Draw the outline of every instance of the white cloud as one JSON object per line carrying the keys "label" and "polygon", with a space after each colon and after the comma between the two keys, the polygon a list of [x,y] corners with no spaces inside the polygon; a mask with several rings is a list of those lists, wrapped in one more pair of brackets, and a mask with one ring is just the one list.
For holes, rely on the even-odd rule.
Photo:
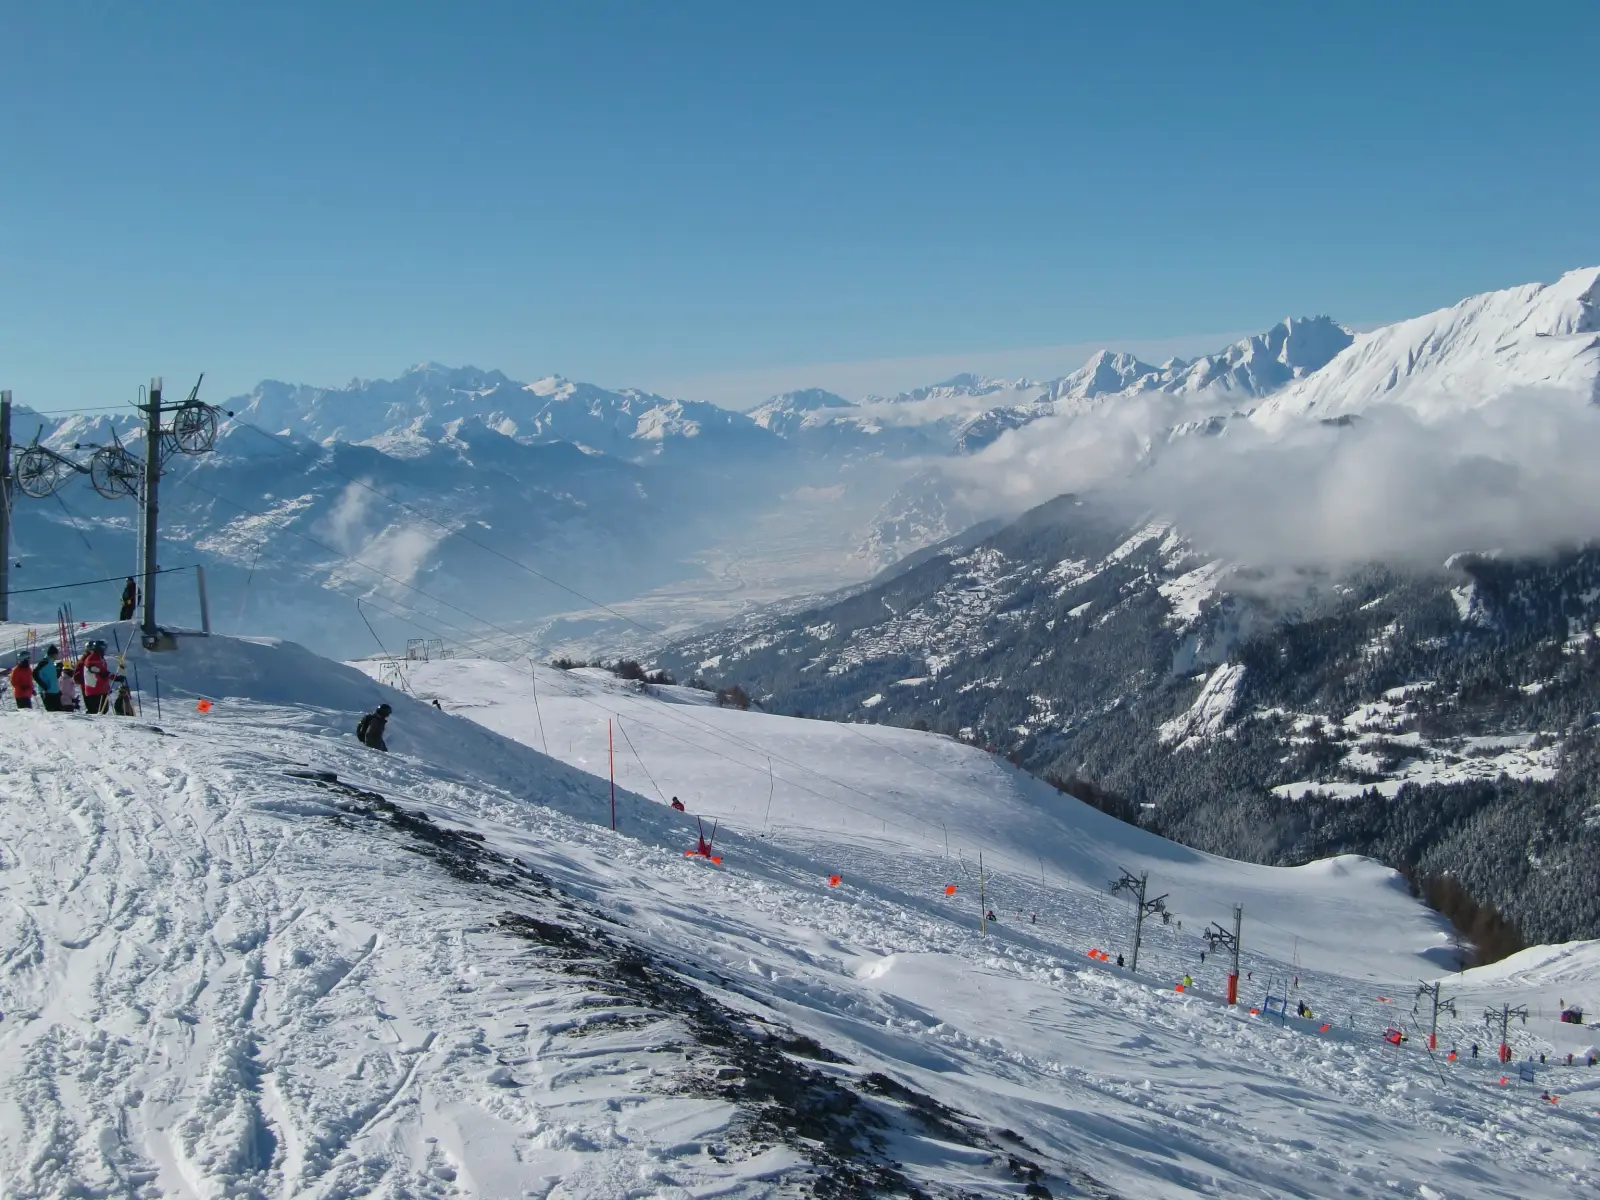
{"label": "white cloud", "polygon": [[1534,554],[1600,536],[1600,409],[1573,392],[1528,389],[1502,395],[1482,407],[1426,417],[1396,405],[1373,406],[1350,425],[1303,424],[1271,434],[1242,419],[1232,419],[1220,436],[1186,435],[1167,441],[1166,432],[1179,418],[1195,415],[1168,397],[1123,398],[1086,417],[1048,419],[1010,433],[953,471],[965,498],[983,513],[1015,511],[1068,491],[1091,492],[1133,515],[1151,513],[1173,521],[1206,551],[1254,565],[1336,565],[1371,560],[1439,563],[1451,552],[1476,548]]}

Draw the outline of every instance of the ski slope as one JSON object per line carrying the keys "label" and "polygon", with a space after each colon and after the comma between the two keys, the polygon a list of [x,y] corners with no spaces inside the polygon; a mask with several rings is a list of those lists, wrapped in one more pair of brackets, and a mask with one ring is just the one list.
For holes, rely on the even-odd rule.
{"label": "ski slope", "polygon": [[[537,672],[498,662],[413,664],[409,696],[285,643],[185,637],[174,654],[136,655],[147,710],[134,720],[0,710],[0,1194],[10,1196],[432,1196],[641,1197],[831,1195],[1571,1196],[1595,1187],[1600,1070],[1562,1068],[1502,1087],[1488,1062],[1444,1065],[1381,1042],[1380,985],[1411,1029],[1407,987],[1435,974],[1440,930],[1379,867],[1355,859],[1278,871],[1211,860],[1111,822],[971,749],[935,737],[719,710],[685,689],[644,696],[590,672]],[[1197,928],[1237,900],[1245,905],[1246,966],[1257,978],[1298,974],[1317,1021],[1267,1021],[1216,1003],[1220,975],[1197,964]],[[1475,995],[1535,1005],[1556,986],[1569,1001],[1597,991],[1594,948],[1576,945],[1460,977]],[[1186,925],[1148,931],[1139,976],[1090,962],[1086,947],[1127,950],[1128,903],[1105,889],[1120,868],[1148,871]],[[387,756],[357,746],[349,729],[380,698],[394,705]],[[721,867],[685,856],[699,815],[716,813]],[[998,922],[981,937],[971,896],[979,849]],[[1536,1020],[1517,1035],[1518,1052],[1569,1048]],[[605,720],[617,731],[617,827],[611,832]],[[1171,990],[1186,969],[1197,988]]]}
{"label": "ski slope", "polygon": [[948,738],[885,726],[848,725],[716,708],[711,694],[683,687],[651,687],[647,693],[594,667],[565,672],[525,661],[447,660],[405,665],[414,692],[499,733],[591,772],[607,774],[607,722],[613,722],[618,785],[663,802],[677,795],[693,813],[746,835],[762,833],[859,882],[901,880],[909,868],[923,872],[920,889],[939,898],[946,882],[962,885],[953,911],[975,916],[977,855],[994,878],[990,905],[1009,922],[1036,914],[1057,926],[1069,918],[1061,895],[1088,891],[1107,918],[1102,939],[1123,937],[1121,908],[1101,903],[1109,883],[1124,871],[1151,873],[1152,896],[1165,892],[1189,935],[1183,943],[1198,956],[1198,933],[1212,920],[1229,922],[1235,902],[1252,914],[1251,944],[1291,962],[1296,940],[1320,948],[1330,966],[1357,977],[1389,981],[1439,973],[1424,960],[1430,955],[1442,963],[1451,943],[1444,922],[1411,899],[1398,874],[1369,860],[1350,857],[1287,871],[1219,860],[1106,817],[998,758]]}

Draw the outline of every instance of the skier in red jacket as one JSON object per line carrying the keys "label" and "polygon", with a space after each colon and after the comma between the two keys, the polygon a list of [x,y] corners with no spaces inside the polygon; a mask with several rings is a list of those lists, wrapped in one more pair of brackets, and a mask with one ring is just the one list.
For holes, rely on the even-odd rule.
{"label": "skier in red jacket", "polygon": [[112,672],[105,658],[106,643],[102,640],[95,640],[90,642],[74,673],[75,679],[81,686],[84,699],[84,712],[97,715],[107,710],[112,686]]}
{"label": "skier in red jacket", "polygon": [[17,661],[9,676],[10,684],[18,709],[31,709],[33,698],[36,692],[36,684],[31,665],[31,655],[25,651],[19,654]]}

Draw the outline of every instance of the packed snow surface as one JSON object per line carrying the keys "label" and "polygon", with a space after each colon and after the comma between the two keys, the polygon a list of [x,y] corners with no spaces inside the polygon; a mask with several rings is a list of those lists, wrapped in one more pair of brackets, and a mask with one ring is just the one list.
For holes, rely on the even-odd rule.
{"label": "packed snow surface", "polygon": [[[932,735],[721,710],[688,688],[635,689],[603,674],[471,659],[349,669],[280,642],[185,637],[175,653],[136,655],[145,710],[137,719],[0,711],[0,1194],[8,1196],[414,1196],[659,1197],[845,1194],[1172,1196],[1571,1196],[1595,1188],[1600,1069],[1549,1067],[1530,1085],[1483,1060],[1445,1064],[1426,1055],[1409,1003],[1418,979],[1440,978],[1449,939],[1383,867],[1352,857],[1281,870],[1215,860],[1113,821],[975,749]],[[1449,1045],[1487,1039],[1471,1006],[1523,1002],[1533,1017],[1512,1031],[1518,1055],[1587,1050],[1586,1028],[1554,1021],[1557,998],[1600,1006],[1600,960],[1582,944],[1542,948],[1444,983],[1472,1004],[1441,1030]],[[1220,1004],[1223,969],[1197,933],[1243,903],[1247,1006],[1270,987],[1307,1001],[1314,1019],[1269,1019]],[[1147,926],[1137,975],[1086,958],[1088,948],[1132,955],[1128,902],[1107,889],[1122,869],[1148,874],[1185,926]],[[393,705],[387,756],[355,744],[354,717],[385,699]],[[687,857],[703,818],[720,862]],[[993,924],[978,929],[978,853]],[[1380,1037],[1391,1021],[1414,1035],[1398,1050]],[[609,783],[608,731],[616,751],[615,820]]]}

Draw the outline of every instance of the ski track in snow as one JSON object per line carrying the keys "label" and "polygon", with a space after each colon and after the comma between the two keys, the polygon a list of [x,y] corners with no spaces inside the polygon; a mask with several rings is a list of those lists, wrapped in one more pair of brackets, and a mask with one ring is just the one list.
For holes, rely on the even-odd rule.
{"label": "ski track in snow", "polygon": [[[341,666],[304,681],[305,703],[223,700],[209,716],[170,712],[159,735],[143,723],[3,711],[0,723],[0,1193],[10,1197],[692,1196],[802,1195],[814,1183],[801,1148],[741,1141],[735,1104],[686,1084],[708,1065],[683,1017],[626,1003],[599,978],[572,972],[501,925],[508,910],[568,924],[603,922],[730,1008],[807,1036],[850,1061],[827,1069],[845,1080],[877,1071],[1026,1142],[1055,1195],[1567,1197],[1595,1187],[1600,1074],[1559,1068],[1540,1079],[1564,1098],[1554,1106],[1486,1061],[1449,1067],[1381,1043],[1380,985],[1413,1033],[1404,963],[1431,978],[1432,923],[1356,859],[1276,873],[1177,851],[1062,798],[1072,822],[1051,845],[1044,813],[1012,843],[988,842],[989,898],[1001,918],[986,940],[975,929],[974,847],[997,811],[1024,820],[1027,782],[978,752],[937,738],[695,707],[681,688],[651,699],[584,672],[539,671],[539,708],[505,663],[414,664],[410,684],[463,716],[395,696],[394,754],[372,755],[344,732],[350,715],[312,706],[369,683]],[[548,894],[455,874],[387,826],[341,812],[332,794],[285,770],[330,770],[446,827],[469,829],[549,882]],[[1319,1019],[1282,1026],[1220,1006],[1217,960],[1197,966],[1199,911],[1235,891],[1247,898],[1245,998],[1295,972]],[[1088,962],[1087,947],[1127,948],[1127,903],[1104,894],[1105,856],[1151,872],[1191,925],[1147,929],[1139,978]],[[892,1152],[929,1194],[1023,1195],[975,1149],[895,1131]],[[1463,1016],[1441,1036],[1487,1043],[1472,1005],[1542,996],[1544,958],[1458,977]],[[718,836],[723,868],[683,857],[695,821],[657,804],[644,764],[664,792],[712,789],[733,831]],[[627,726],[638,762],[619,743],[619,835],[607,829],[606,784],[483,733],[467,716],[603,775],[606,711]],[[1567,996],[1600,986],[1593,946],[1556,956]],[[282,651],[215,638],[207,653],[245,655],[233,683]],[[1569,1028],[1536,1021],[1518,1047],[1564,1049]],[[866,794],[831,788],[786,762],[804,760]],[[1373,963],[1361,962],[1359,916],[1365,911]],[[164,659],[169,696],[182,693],[181,670]],[[689,738],[760,771],[684,746]],[[1196,975],[1195,991],[1170,990],[1184,970]],[[778,821],[762,818],[772,788]]]}

